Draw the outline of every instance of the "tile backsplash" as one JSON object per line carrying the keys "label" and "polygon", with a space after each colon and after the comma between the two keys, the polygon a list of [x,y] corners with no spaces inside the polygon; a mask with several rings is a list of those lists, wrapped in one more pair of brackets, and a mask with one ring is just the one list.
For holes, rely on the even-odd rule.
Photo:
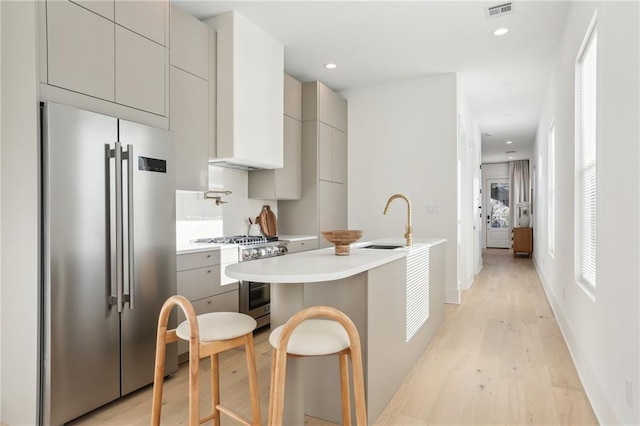
{"label": "tile backsplash", "polygon": [[199,238],[248,234],[248,218],[251,217],[253,221],[260,213],[263,205],[270,205],[273,212],[277,215],[277,200],[254,200],[248,198],[248,171],[229,169],[216,166],[209,166],[209,190],[233,191],[228,195],[221,194],[221,200],[226,203],[217,206],[215,200],[205,199],[204,192],[176,191],[176,233],[178,241],[187,241]]}

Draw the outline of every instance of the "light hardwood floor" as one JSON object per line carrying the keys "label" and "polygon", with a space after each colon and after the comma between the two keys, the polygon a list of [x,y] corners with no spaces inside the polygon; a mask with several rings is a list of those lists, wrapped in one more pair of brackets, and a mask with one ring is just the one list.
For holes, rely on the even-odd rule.
{"label": "light hardwood floor", "polygon": [[[597,422],[580,382],[566,346],[530,258],[513,258],[511,250],[490,249],[483,253],[484,267],[460,305],[448,305],[445,323],[408,375],[375,424],[388,425],[464,424],[469,425],[499,424],[508,425],[540,424],[593,425]],[[152,388],[148,387],[79,419],[74,425],[149,425]],[[233,350],[221,355],[221,393],[223,402],[249,418],[248,386],[244,354],[241,350]],[[173,425],[187,424],[187,369],[184,363],[177,374],[165,382],[162,424]],[[268,332],[257,332],[255,340],[261,396],[262,416],[266,425],[269,380],[270,348],[267,341]],[[209,413],[208,363],[202,363],[201,400],[203,415]],[[307,418],[305,423],[314,426],[330,425],[315,418]],[[222,425],[236,424],[223,416]]]}

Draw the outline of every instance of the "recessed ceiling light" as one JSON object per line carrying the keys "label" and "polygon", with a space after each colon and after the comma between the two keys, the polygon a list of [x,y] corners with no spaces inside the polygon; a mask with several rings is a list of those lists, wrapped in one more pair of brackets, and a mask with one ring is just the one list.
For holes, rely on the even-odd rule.
{"label": "recessed ceiling light", "polygon": [[515,158],[512,156],[509,157],[510,161],[511,160]]}
{"label": "recessed ceiling light", "polygon": [[506,144],[512,144],[513,142],[509,140],[510,141],[506,141]]}
{"label": "recessed ceiling light", "polygon": [[500,29],[496,29],[493,33],[494,35],[499,36],[503,35],[509,32],[510,31],[506,28],[498,28]]}
{"label": "recessed ceiling light", "polygon": [[325,68],[328,69],[333,69],[337,68],[337,65],[334,63],[327,63],[326,65],[325,63]]}

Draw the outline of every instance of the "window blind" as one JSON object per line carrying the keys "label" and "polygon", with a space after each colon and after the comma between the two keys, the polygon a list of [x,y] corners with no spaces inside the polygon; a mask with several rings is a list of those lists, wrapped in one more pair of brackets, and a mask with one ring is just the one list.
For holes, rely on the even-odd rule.
{"label": "window blind", "polygon": [[596,145],[597,140],[596,133],[597,112],[596,103],[597,51],[597,32],[594,25],[582,54],[579,67],[580,75],[580,97],[579,122],[580,144],[579,148],[580,156],[579,162],[580,184],[579,223],[580,229],[578,234],[580,239],[579,250],[580,270],[580,278],[583,283],[595,290],[596,280]]}

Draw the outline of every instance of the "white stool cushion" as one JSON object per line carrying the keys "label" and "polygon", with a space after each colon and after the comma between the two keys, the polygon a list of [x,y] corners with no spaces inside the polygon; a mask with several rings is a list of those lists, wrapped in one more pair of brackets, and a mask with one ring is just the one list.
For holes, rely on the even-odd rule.
{"label": "white stool cushion", "polygon": [[[348,335],[342,326],[336,321],[324,319],[309,319],[302,322],[293,332],[288,342],[287,353],[304,356],[316,356],[333,354],[342,351],[350,346]],[[269,337],[269,343],[276,349],[284,325],[278,327],[272,331]]]}
{"label": "white stool cushion", "polygon": [[[206,342],[226,340],[245,335],[253,331],[257,325],[256,321],[251,317],[242,313],[228,312],[217,312],[197,315],[200,342]],[[190,335],[190,329],[187,321],[183,321],[176,329],[176,335],[181,339],[189,341]]]}

